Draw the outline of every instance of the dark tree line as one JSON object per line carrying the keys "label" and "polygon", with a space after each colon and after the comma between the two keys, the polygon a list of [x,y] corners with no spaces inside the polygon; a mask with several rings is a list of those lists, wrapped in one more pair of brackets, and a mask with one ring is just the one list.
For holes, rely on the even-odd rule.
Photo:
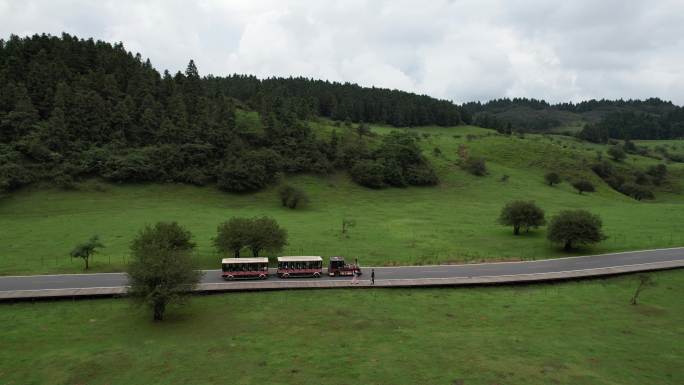
{"label": "dark tree line", "polygon": [[513,131],[523,132],[527,131],[540,132],[562,126],[564,122],[570,123],[581,120],[588,123],[579,135],[582,139],[603,144],[610,139],[669,139],[684,137],[684,108],[654,97],[644,100],[590,100],[577,103],[568,103],[550,104],[543,100],[523,98],[504,98],[489,101],[484,103],[478,102],[464,103],[462,115],[468,117],[476,125],[499,130],[500,132],[509,134]]}
{"label": "dark tree line", "polygon": [[[315,116],[358,122],[379,122],[402,126],[431,124],[454,125],[460,122],[460,108],[449,102],[404,92],[297,78],[260,80],[250,76],[202,77],[192,60],[184,73],[159,73],[148,60],[126,51],[123,45],[82,39],[65,34],[59,37],[44,34],[23,38],[13,36],[0,42],[0,190],[10,190],[41,180],[51,180],[65,187],[72,186],[77,179],[97,176],[119,182],[157,181],[202,184],[215,183],[227,191],[253,191],[272,183],[280,172],[293,173],[302,172],[327,173],[336,168],[351,168],[354,163],[374,156],[358,153],[357,147],[364,147],[362,134],[354,144],[343,135],[330,141],[317,138],[305,121]],[[263,129],[236,124],[236,106],[258,110]]]}
{"label": "dark tree line", "polygon": [[587,124],[579,134],[579,137],[585,140],[597,143],[607,143],[609,139],[674,139],[684,137],[684,108],[676,108],[662,115],[656,115],[643,112],[636,112],[632,111],[611,113],[595,124]]}
{"label": "dark tree line", "polygon": [[369,88],[350,83],[343,83],[309,79],[300,77],[259,79],[254,76],[236,74],[228,77],[207,77],[207,86],[215,92],[225,94],[243,102],[256,109],[260,109],[265,98],[279,98],[285,100],[300,120],[315,116],[320,116],[342,121],[347,119],[355,123],[382,123],[400,127],[429,125],[452,126],[462,122],[461,108],[448,101],[401,91],[373,87]]}

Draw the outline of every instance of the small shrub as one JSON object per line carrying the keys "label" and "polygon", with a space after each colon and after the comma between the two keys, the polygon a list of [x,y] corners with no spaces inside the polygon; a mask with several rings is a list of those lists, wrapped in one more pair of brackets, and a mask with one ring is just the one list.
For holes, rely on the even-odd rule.
{"label": "small shrub", "polygon": [[483,158],[471,157],[466,159],[463,166],[464,169],[471,174],[477,176],[483,176],[487,174],[487,169],[485,160]]}
{"label": "small shrub", "polygon": [[308,195],[302,190],[298,188],[288,185],[284,185],[278,192],[281,202],[282,206],[287,207],[291,209],[295,209],[303,206],[309,202]]}
{"label": "small shrub", "polygon": [[607,151],[608,155],[614,160],[618,162],[622,161],[626,158],[626,154],[622,147],[618,145],[610,147]]}
{"label": "small shrub", "polygon": [[360,160],[354,164],[350,170],[350,175],[355,182],[363,186],[377,189],[385,186],[384,179],[384,168],[382,164],[376,161],[370,160]]}
{"label": "small shrub", "polygon": [[439,179],[434,170],[430,167],[424,165],[422,166],[409,166],[405,173],[405,178],[406,182],[410,185],[419,186],[430,186],[439,184]]}
{"label": "small shrub", "polygon": [[68,174],[60,174],[56,176],[55,176],[53,180],[54,180],[54,184],[59,188],[65,190],[76,190],[77,188],[76,182],[72,176]]}
{"label": "small shrub", "polygon": [[433,154],[437,157],[441,157],[442,156],[442,152],[440,148],[439,147],[435,147],[433,150]]}
{"label": "small shrub", "polygon": [[558,184],[562,181],[558,173],[554,172],[549,172],[544,176],[546,183],[550,186],[555,186],[553,185]]}
{"label": "small shrub", "polygon": [[654,199],[654,195],[651,190],[644,186],[632,183],[626,183],[619,187],[620,192],[628,196],[629,196],[638,201],[645,199]]}
{"label": "small shrub", "polygon": [[647,185],[651,182],[650,181],[648,177],[645,173],[640,171],[636,171],[634,174],[635,182],[636,184],[641,185]]}
{"label": "small shrub", "polygon": [[659,185],[663,182],[667,175],[667,168],[664,164],[660,164],[655,166],[650,166],[645,173],[652,177],[652,180],[655,185]]}
{"label": "small shrub", "polygon": [[587,180],[578,180],[571,185],[577,190],[580,195],[584,192],[594,192],[595,188],[593,184]]}

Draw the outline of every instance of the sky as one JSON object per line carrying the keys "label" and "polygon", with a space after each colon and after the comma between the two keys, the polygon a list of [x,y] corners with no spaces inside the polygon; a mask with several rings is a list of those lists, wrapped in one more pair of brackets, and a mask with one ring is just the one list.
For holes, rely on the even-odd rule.
{"label": "sky", "polygon": [[161,71],[183,71],[190,59],[194,59],[202,75],[252,74],[262,78],[273,76],[300,76],[406,90],[460,103],[504,97],[532,97],[557,102],[601,99],[660,97],[684,105],[684,0],[421,0],[329,0],[160,1],[0,0],[0,39],[15,34],[22,36],[38,33],[60,34],[66,32],[81,37],[123,43],[128,50],[139,53]]}

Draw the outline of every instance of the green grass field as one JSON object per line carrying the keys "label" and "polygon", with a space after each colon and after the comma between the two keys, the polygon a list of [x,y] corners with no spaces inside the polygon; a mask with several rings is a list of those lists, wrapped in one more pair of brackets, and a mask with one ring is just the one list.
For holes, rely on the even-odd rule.
{"label": "green grass field", "polygon": [[[669,165],[671,182],[656,192],[656,201],[637,202],[612,190],[587,169],[601,146],[577,142],[567,137],[528,135],[523,138],[493,135],[492,131],[471,127],[412,129],[421,134],[421,145],[443,181],[437,187],[373,190],[354,185],[345,173],[328,177],[290,176],[283,181],[302,188],[309,194],[312,203],[303,210],[289,210],[280,206],[277,196],[277,186],[254,194],[239,195],[223,193],[212,187],[201,188],[182,185],[110,185],[94,182],[85,183],[76,192],[35,187],[0,198],[0,275],[83,271],[83,262],[68,258],[69,251],[78,243],[98,233],[106,247],[94,260],[92,271],[119,271],[125,266],[130,242],[140,228],[158,221],[178,221],[192,231],[198,244],[197,261],[202,268],[218,267],[218,257],[210,245],[218,224],[232,216],[270,215],[289,231],[289,245],[282,254],[358,257],[364,265],[415,264],[498,260],[537,259],[568,255],[546,241],[544,228],[519,237],[512,236],[511,230],[496,223],[500,208],[511,199],[535,200],[550,216],[562,209],[585,208],[602,216],[608,240],[589,249],[579,250],[575,254],[600,253],[623,250],[678,246],[684,245],[681,225],[684,221],[684,167],[680,164]],[[578,195],[567,182],[550,188],[543,183],[544,172],[559,169],[566,178],[588,177],[599,187],[596,193]],[[491,175],[479,177],[468,175],[456,165],[458,147],[465,144],[472,156],[485,156]],[[648,158],[632,157],[625,162],[643,168],[658,161]],[[355,219],[356,225],[346,236],[340,233],[343,218]],[[318,132],[325,136],[333,127],[326,121],[317,124]],[[393,129],[374,126],[374,132],[382,134]],[[436,155],[433,148],[439,148],[442,155]]]}
{"label": "green grass field", "polygon": [[684,270],[651,273],[657,284],[643,291],[639,306],[628,304],[637,283],[637,276],[529,286],[467,288],[291,291],[229,294],[193,297],[187,307],[171,309],[163,323],[152,323],[150,312],[119,299],[0,304],[0,321],[4,331],[0,335],[0,383],[5,385],[56,384],[397,384],[475,384],[668,385],[684,383],[684,301]]}

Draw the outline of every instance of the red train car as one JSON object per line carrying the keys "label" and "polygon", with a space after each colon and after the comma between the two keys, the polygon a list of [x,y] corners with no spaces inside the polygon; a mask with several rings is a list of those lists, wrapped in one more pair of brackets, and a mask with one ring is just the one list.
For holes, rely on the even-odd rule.
{"label": "red train car", "polygon": [[222,276],[225,280],[242,279],[268,279],[268,258],[226,258],[222,260]]}
{"label": "red train car", "polygon": [[278,266],[277,273],[280,278],[297,277],[310,277],[319,278],[322,274],[322,265],[323,261],[320,256],[287,256],[283,257],[278,257]]}

